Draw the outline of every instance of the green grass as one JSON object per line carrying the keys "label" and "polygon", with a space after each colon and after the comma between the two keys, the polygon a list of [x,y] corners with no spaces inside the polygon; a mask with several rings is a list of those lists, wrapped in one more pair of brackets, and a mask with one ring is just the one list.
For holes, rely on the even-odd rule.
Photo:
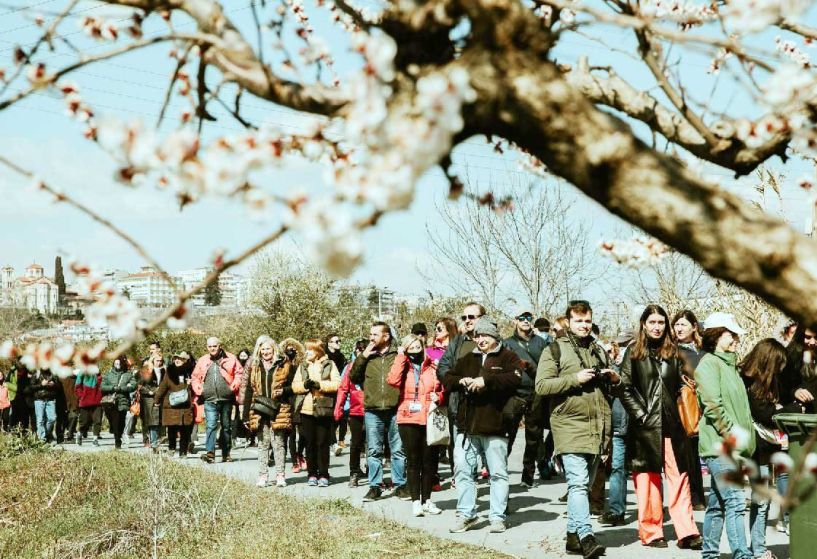
{"label": "green grass", "polygon": [[121,452],[77,453],[50,450],[38,444],[0,434],[0,557],[18,558],[141,557],[217,558],[265,559],[276,558],[299,559],[318,558],[344,559],[442,557],[449,559],[478,559],[501,556],[495,551],[444,540],[358,510],[345,500],[301,500],[272,492],[260,490],[224,476],[177,464],[162,458]]}

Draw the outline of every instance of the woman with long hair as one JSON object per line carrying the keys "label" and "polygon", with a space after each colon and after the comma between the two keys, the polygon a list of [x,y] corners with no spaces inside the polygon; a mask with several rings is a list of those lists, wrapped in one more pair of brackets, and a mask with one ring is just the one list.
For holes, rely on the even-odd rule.
{"label": "woman with long hair", "polygon": [[448,317],[441,317],[436,320],[431,344],[426,349],[426,353],[428,357],[435,361],[439,361],[451,341],[458,333],[456,321],[452,318]]}
{"label": "woman with long hair", "polygon": [[121,449],[126,417],[130,406],[130,396],[136,389],[136,378],[130,367],[130,361],[123,355],[114,360],[112,367],[102,378],[101,388],[103,396],[103,410],[108,420],[110,433],[114,435],[116,449]]}
{"label": "woman with long hair", "polygon": [[[738,366],[746,387],[753,421],[766,433],[772,433],[776,428],[772,417],[779,413],[802,413],[802,406],[797,403],[782,404],[779,400],[779,378],[786,365],[787,353],[783,345],[772,337],[760,341]],[[749,514],[750,536],[750,551],[755,559],[777,559],[765,545],[765,534],[770,500],[753,490]],[[772,453],[781,451],[781,446],[758,436],[756,440],[756,449],[752,458],[759,467],[761,479],[768,480]]]}
{"label": "woman with long hair", "polygon": [[631,418],[628,426],[626,458],[632,472],[637,498],[639,535],[642,545],[661,548],[668,547],[663,533],[663,503],[661,489],[661,473],[663,469],[667,488],[668,508],[678,540],[678,548],[700,549],[702,541],[694,521],[689,487],[687,458],[689,442],[681,425],[676,399],[681,387],[681,376],[684,365],[672,337],[669,316],[661,306],[650,304],[641,314],[639,331],[634,345],[628,348],[621,365],[621,401]]}
{"label": "woman with long hair", "polygon": [[177,353],[173,355],[171,360],[155,394],[154,401],[154,406],[161,407],[161,425],[167,428],[168,449],[171,454],[178,448],[178,456],[183,459],[187,457],[189,449],[191,431],[194,422],[193,403],[193,394],[186,380],[192,373],[194,365]]}
{"label": "woman with long hair", "polygon": [[[686,309],[676,313],[672,319],[671,325],[681,357],[685,363],[684,374],[694,380],[694,372],[702,356],[700,328],[698,319],[691,310]],[[689,451],[688,456],[690,489],[692,498],[693,510],[705,510],[706,502],[700,457],[698,451],[698,437],[696,435],[690,438]]]}
{"label": "woman with long hair", "polygon": [[741,337],[745,332],[736,322],[732,314],[717,312],[711,314],[705,321],[701,347],[706,353],[701,359],[695,371],[698,398],[701,404],[703,415],[699,423],[699,453],[704,458],[711,475],[711,483],[703,529],[703,559],[716,559],[720,556],[719,549],[722,532],[725,523],[727,536],[734,559],[748,559],[752,557],[747,545],[743,518],[745,507],[743,492],[725,480],[724,476],[734,472],[735,466],[731,461],[721,458],[719,450],[727,440],[729,445],[740,439],[741,447],[736,449],[744,459],[751,457],[755,448],[755,439],[749,402],[745,387],[736,368],[736,353]]}
{"label": "woman with long hair", "polygon": [[157,379],[162,379],[167,375],[162,355],[155,355],[148,360],[140,371],[137,386],[140,402],[140,417],[142,424],[142,433],[145,447],[151,447],[154,453],[159,453],[159,428],[161,424],[161,408],[154,405],[156,393],[161,382]]}
{"label": "woman with long hair", "polygon": [[334,400],[340,382],[339,373],[334,363],[326,354],[323,342],[316,338],[305,340],[306,361],[295,374],[292,384],[292,390],[298,397],[295,404],[301,415],[302,428],[306,436],[307,452],[308,486],[326,487],[329,485],[329,453],[334,425]]}

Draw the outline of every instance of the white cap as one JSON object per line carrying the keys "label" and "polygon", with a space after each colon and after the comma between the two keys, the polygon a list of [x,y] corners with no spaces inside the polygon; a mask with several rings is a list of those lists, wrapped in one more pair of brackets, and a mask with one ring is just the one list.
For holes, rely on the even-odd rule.
{"label": "white cap", "polygon": [[516,305],[514,309],[513,308],[514,313],[512,314],[512,318],[517,319],[515,318],[524,314],[531,314],[535,317],[535,313],[531,310],[529,305]]}
{"label": "white cap", "polygon": [[707,317],[704,322],[704,328],[706,329],[722,327],[725,328],[731,332],[739,335],[743,335],[747,332],[737,324],[733,314],[721,312],[714,312]]}

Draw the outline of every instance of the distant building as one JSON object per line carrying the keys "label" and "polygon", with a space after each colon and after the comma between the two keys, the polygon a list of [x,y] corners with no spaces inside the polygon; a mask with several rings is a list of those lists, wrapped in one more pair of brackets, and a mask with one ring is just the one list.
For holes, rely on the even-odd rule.
{"label": "distant building", "polygon": [[120,292],[126,295],[140,307],[166,307],[172,305],[176,300],[175,291],[165,277],[153,267],[143,266],[139,272],[127,275],[116,281],[114,272],[111,277],[115,280],[115,285]]}
{"label": "distant building", "polygon": [[[218,281],[221,294],[221,306],[242,306],[246,303],[248,288],[248,282],[246,278],[242,276],[228,272],[223,272],[219,277]],[[186,290],[190,289],[201,283],[210,271],[207,267],[194,269],[177,272],[176,277],[177,282]],[[205,292],[202,291],[191,299],[193,305],[200,306],[205,306]]]}
{"label": "distant building", "polygon": [[5,306],[16,306],[38,311],[42,314],[53,314],[57,312],[59,303],[59,288],[53,279],[45,276],[43,266],[33,263],[26,268],[24,277],[15,277],[14,267],[8,266],[0,269],[0,303]]}

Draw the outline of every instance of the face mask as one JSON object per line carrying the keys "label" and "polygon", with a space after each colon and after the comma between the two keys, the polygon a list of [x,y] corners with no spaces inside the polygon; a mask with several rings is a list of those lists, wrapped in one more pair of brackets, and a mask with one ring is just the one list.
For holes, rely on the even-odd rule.
{"label": "face mask", "polygon": [[410,353],[409,352],[408,357],[411,362],[415,364],[421,364],[423,361],[424,356],[423,352],[418,352],[416,353]]}

